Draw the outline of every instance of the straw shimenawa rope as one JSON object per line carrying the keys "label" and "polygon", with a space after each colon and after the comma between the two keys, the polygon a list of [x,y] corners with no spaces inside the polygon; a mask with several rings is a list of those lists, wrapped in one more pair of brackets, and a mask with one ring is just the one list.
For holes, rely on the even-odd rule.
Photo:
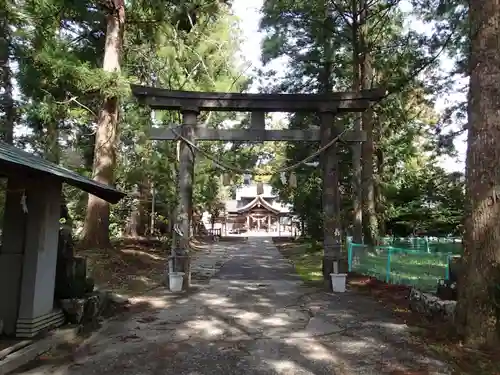
{"label": "straw shimenawa rope", "polygon": [[289,166],[283,167],[270,172],[257,172],[252,170],[244,169],[229,165],[221,161],[216,157],[201,149],[192,142],[184,137],[172,128],[171,130],[177,138],[176,139],[184,142],[192,148],[223,169],[235,172],[241,174],[249,174],[255,176],[261,176],[277,174],[293,171],[301,165],[306,163],[322,153],[334,144],[348,131],[352,129],[352,126],[345,129],[325,145],[310,155],[303,159]]}

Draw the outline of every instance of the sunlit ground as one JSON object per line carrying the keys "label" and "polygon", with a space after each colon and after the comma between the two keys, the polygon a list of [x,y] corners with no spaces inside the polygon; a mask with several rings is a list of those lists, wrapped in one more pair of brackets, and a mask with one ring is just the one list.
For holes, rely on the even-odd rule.
{"label": "sunlit ground", "polygon": [[[419,351],[413,346],[408,326],[401,321],[396,321],[391,313],[371,298],[354,293],[332,294],[312,286],[305,285],[295,273],[291,263],[281,256],[270,238],[252,238],[239,243],[217,244],[231,249],[229,259],[214,279],[190,293],[173,294],[160,287],[132,300],[133,312],[109,323],[89,341],[85,353],[77,355],[76,363],[55,367],[48,363],[23,374],[28,375],[85,375],[119,373],[123,375],[231,375],[235,374],[268,375],[297,375],[418,374],[451,375],[445,364]],[[318,278],[318,261],[321,253],[314,249],[301,258],[301,276],[313,280]]]}

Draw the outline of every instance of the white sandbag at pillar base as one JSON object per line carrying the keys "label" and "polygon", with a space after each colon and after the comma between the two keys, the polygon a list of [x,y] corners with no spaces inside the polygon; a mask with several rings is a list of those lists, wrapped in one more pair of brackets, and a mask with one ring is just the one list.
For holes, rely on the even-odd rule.
{"label": "white sandbag at pillar base", "polygon": [[332,283],[332,291],[342,293],[346,291],[346,282],[347,274],[345,273],[338,273],[339,264],[336,260],[334,263],[333,261],[333,273],[330,274],[331,279]]}
{"label": "white sandbag at pillar base", "polygon": [[331,273],[330,276],[331,276],[332,286],[332,291],[342,293],[346,291],[346,282],[347,274],[345,273],[340,273],[334,274],[336,273]]}
{"label": "white sandbag at pillar base", "polygon": [[171,292],[181,292],[182,290],[183,282],[183,278],[185,274],[184,272],[170,272],[169,275],[169,287]]}

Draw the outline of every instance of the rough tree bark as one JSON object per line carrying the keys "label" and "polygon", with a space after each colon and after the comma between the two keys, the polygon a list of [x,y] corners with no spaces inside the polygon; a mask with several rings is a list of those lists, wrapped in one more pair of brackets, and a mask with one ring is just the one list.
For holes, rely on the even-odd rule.
{"label": "rough tree bark", "polygon": [[470,77],[468,112],[468,145],[466,167],[466,188],[467,200],[464,241],[464,274],[459,279],[459,294],[457,312],[457,323],[461,326],[466,344],[474,346],[486,345],[497,346],[500,340],[500,224],[500,122],[500,103],[499,99],[500,74],[500,3],[495,0],[470,0],[469,17],[471,26],[470,35],[471,50],[469,63]]}
{"label": "rough tree bark", "polygon": [[59,141],[59,122],[64,120],[56,117],[44,123],[44,127],[46,131],[44,139],[44,158],[56,164],[59,164],[60,160],[61,151]]}
{"label": "rough tree bark", "polygon": [[147,198],[146,192],[142,184],[137,184],[135,188],[134,197],[134,201],[130,213],[125,233],[128,236],[133,237],[137,237],[144,236],[146,231],[146,221],[147,223],[146,211],[143,203]]}
{"label": "rough tree bark", "polygon": [[374,181],[373,154],[373,138],[372,134],[373,130],[373,112],[371,109],[367,109],[363,114],[363,129],[366,133],[366,140],[363,144],[362,149],[362,162],[363,166],[362,173],[363,212],[363,231],[365,244],[375,245],[377,241],[378,227],[378,222],[376,212]]}
{"label": "rough tree bark", "polygon": [[[59,142],[60,131],[59,130],[59,121],[63,122],[62,115],[58,122],[53,119],[45,123],[44,126],[46,130],[44,158],[56,164],[60,164],[61,152],[61,148]],[[60,217],[66,219],[65,226],[71,229],[73,224],[73,220],[70,214],[69,210],[67,206],[67,201],[65,197],[64,190],[61,194],[61,211],[65,214]]]}
{"label": "rough tree bark", "polygon": [[[367,137],[365,142],[362,145],[362,193],[363,201],[362,214],[364,242],[371,245],[376,243],[378,231],[378,227],[375,204],[374,181],[374,160],[373,156],[374,152],[373,141],[373,110],[369,108],[362,114],[362,125]],[[367,18],[367,5],[365,1],[361,1],[361,31],[359,40],[360,48],[361,81],[362,89],[370,89],[372,86],[372,81],[373,73],[370,53],[367,41],[368,31],[368,27],[365,21]]]}
{"label": "rough tree bark", "polygon": [[[353,243],[363,243],[363,230],[362,197],[362,172],[361,159],[362,143],[356,143],[351,146],[352,152],[352,163],[353,173],[352,177],[353,195],[353,217],[354,221],[353,226]],[[358,22],[357,14],[359,13],[358,6],[358,0],[352,0],[352,12],[353,16],[352,25],[352,30],[353,68],[353,91],[359,91],[361,87],[361,72],[359,50],[359,30],[360,26]],[[356,116],[353,129],[356,130],[361,131],[361,118]]]}
{"label": "rough tree bark", "polygon": [[[374,189],[376,209],[376,213],[378,220],[378,236],[381,237],[385,236],[386,232],[385,211],[385,198],[383,193],[382,184],[382,177],[384,174],[384,155],[382,149],[376,148],[375,152],[376,168],[376,177],[374,183]],[[377,139],[375,143],[376,145],[380,140],[380,132],[377,132]]]}
{"label": "rough tree bark", "polygon": [[13,142],[13,133],[16,113],[15,104],[13,97],[12,70],[9,62],[11,47],[11,35],[9,21],[9,9],[10,5],[6,0],[2,0],[0,3],[0,86],[3,92],[0,96],[0,110],[3,114],[1,122],[1,126],[0,135],[2,140],[7,143],[12,144]]}
{"label": "rough tree bark", "polygon": [[[117,126],[119,114],[119,101],[117,96],[111,96],[104,99],[99,115],[94,150],[93,175],[94,180],[105,184],[112,185],[114,181],[114,172],[116,161],[115,149],[117,138]],[[106,3],[107,15],[106,13],[107,24],[103,68],[105,72],[113,73],[120,71],[120,58],[123,41],[124,22],[125,18],[124,14],[125,10],[123,1],[117,0],[112,3]],[[99,248],[106,248],[110,246],[109,225],[110,208],[109,203],[93,195],[89,195],[82,242],[88,247]]]}

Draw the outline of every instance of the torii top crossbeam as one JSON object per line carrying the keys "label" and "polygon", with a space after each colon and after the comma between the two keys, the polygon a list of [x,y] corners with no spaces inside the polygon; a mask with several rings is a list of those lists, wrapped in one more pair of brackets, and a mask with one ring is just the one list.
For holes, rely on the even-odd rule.
{"label": "torii top crossbeam", "polygon": [[234,111],[249,112],[253,111],[274,112],[333,112],[337,113],[348,112],[362,112],[368,108],[371,103],[381,100],[386,94],[386,89],[374,89],[357,92],[337,92],[325,94],[264,94],[230,93],[179,91],[175,91],[159,88],[131,85],[132,93],[143,103],[154,109],[179,110],[194,109],[212,111]]}

